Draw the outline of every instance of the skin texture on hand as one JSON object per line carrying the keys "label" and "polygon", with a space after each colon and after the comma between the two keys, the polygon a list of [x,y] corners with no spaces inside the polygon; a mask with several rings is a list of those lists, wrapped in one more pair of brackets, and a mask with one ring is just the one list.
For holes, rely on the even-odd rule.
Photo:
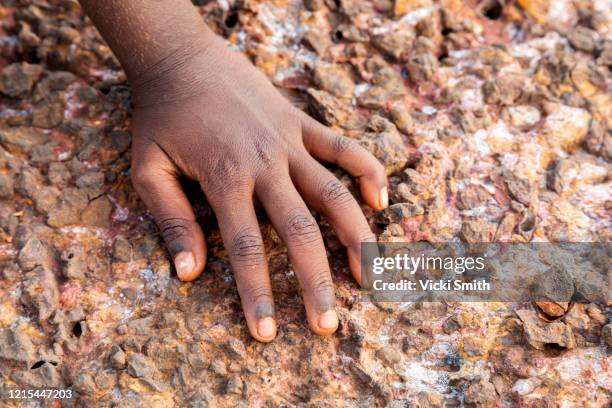
{"label": "skin texture on hand", "polygon": [[[373,156],[352,140],[336,134],[294,107],[280,95],[266,77],[243,56],[228,49],[220,38],[209,32],[200,20],[189,47],[169,46],[167,50],[157,44],[136,52],[138,63],[130,60],[129,54],[111,33],[107,40],[126,68],[130,79],[135,107],[133,115],[132,180],[137,191],[153,215],[172,255],[180,280],[191,281],[202,273],[206,262],[205,238],[178,180],[183,175],[198,181],[216,215],[223,240],[228,251],[249,329],[253,337],[261,341],[271,341],[276,335],[273,299],[263,241],[254,208],[254,197],[261,202],[276,230],[287,246],[292,263],[302,289],[309,324],[316,333],[323,335],[333,333],[338,325],[333,284],[321,234],[309,207],[324,215],[348,251],[349,265],[356,280],[360,279],[360,242],[376,240],[359,206],[346,187],[315,159],[334,163],[359,179],[362,196],[368,205],[379,210],[388,206],[385,169]],[[112,26],[104,9],[114,5],[101,6],[81,1],[106,38],[105,28]],[[168,21],[184,18],[187,23],[193,17],[163,16]],[[150,64],[148,69],[140,69],[138,64]],[[154,33],[144,35],[145,43]],[[123,9],[115,12],[122,15],[127,12]],[[180,13],[192,13],[186,9]]]}

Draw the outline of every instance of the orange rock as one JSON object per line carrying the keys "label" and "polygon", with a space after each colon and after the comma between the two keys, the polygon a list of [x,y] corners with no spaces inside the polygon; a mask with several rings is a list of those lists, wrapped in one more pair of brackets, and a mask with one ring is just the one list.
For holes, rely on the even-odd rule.
{"label": "orange rock", "polygon": [[432,0],[396,0],[394,6],[394,14],[396,17],[400,17],[422,7],[428,7],[432,5]]}

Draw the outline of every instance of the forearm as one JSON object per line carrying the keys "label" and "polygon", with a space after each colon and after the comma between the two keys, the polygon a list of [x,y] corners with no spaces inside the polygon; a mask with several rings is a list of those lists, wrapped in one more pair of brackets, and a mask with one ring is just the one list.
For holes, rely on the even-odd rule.
{"label": "forearm", "polygon": [[[147,87],[147,83],[155,82],[155,78],[166,71],[175,70],[188,60],[197,56],[202,59],[207,49],[215,40],[215,34],[205,25],[196,9],[189,0],[79,0],[82,6],[113,51],[124,69],[132,86]],[[172,86],[183,86],[188,88],[191,84],[178,84]]]}

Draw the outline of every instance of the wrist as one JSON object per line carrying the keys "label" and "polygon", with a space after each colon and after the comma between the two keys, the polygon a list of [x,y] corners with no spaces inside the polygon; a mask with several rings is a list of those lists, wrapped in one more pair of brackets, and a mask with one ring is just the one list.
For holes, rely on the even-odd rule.
{"label": "wrist", "polygon": [[216,82],[217,75],[220,65],[218,55],[223,52],[224,45],[212,31],[206,27],[195,35],[182,39],[180,44],[168,46],[168,50],[162,58],[145,68],[126,69],[134,106],[139,107],[162,104],[193,96],[213,87]]}

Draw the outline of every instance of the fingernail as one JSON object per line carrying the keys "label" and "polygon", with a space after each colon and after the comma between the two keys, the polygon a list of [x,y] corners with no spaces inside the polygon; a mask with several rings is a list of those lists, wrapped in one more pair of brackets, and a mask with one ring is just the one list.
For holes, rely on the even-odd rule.
{"label": "fingernail", "polygon": [[379,203],[381,208],[384,209],[388,207],[389,203],[388,190],[386,186],[380,190],[379,195]]}
{"label": "fingernail", "polygon": [[271,317],[264,317],[258,321],[257,328],[258,334],[263,338],[269,338],[274,336],[276,327],[275,320]]}
{"label": "fingernail", "polygon": [[176,256],[174,260],[176,270],[178,275],[180,279],[182,279],[192,274],[194,270],[195,266],[195,259],[193,253],[189,252],[183,251]]}
{"label": "fingernail", "polygon": [[336,312],[333,310],[329,310],[325,312],[319,317],[319,327],[322,329],[335,329],[338,325],[338,318]]}

